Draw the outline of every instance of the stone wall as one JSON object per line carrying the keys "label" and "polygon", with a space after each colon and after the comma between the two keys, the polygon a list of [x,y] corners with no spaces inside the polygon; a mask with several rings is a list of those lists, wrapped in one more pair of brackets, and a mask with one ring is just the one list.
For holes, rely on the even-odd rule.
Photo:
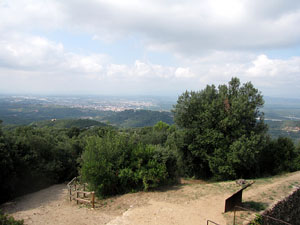
{"label": "stone wall", "polygon": [[[279,202],[270,209],[267,210],[262,214],[279,219],[294,225],[300,225],[300,188],[297,188],[294,192],[287,197]],[[264,224],[277,225],[283,225],[284,223],[269,219],[266,217],[264,217]]]}

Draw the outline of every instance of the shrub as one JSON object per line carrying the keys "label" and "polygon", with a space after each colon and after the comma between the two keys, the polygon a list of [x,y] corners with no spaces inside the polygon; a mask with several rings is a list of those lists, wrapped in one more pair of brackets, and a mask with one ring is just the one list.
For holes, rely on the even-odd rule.
{"label": "shrub", "polygon": [[22,225],[24,224],[23,220],[15,220],[12,216],[8,216],[7,214],[2,213],[1,209],[0,212],[0,225]]}
{"label": "shrub", "polygon": [[107,135],[101,138],[96,136],[87,138],[85,150],[82,155],[81,170],[80,172],[83,180],[89,184],[91,189],[95,190],[96,194],[102,198],[107,196],[140,190],[147,190],[150,188],[156,187],[167,182],[174,177],[174,169],[170,167],[173,159],[166,149],[151,145],[144,145],[140,143],[136,143],[127,135],[114,132],[109,132]]}

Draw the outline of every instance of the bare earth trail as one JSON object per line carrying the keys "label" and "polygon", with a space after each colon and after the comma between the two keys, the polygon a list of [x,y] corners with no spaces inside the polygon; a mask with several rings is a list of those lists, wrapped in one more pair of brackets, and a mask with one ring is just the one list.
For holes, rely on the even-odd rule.
{"label": "bare earth trail", "polygon": [[[152,192],[142,192],[124,195],[104,200],[98,200],[95,209],[91,209],[89,206],[81,205],[76,205],[74,201],[69,202],[67,194],[67,187],[63,184],[53,186],[17,199],[13,203],[8,203],[3,206],[4,211],[12,215],[17,219],[24,219],[25,224],[42,225],[42,224],[67,225],[91,225],[95,224],[100,225],[104,224],[113,225],[149,225],[160,224],[164,225],[179,224],[183,224],[196,225],[205,224],[208,219],[216,222],[219,224],[229,224],[232,220],[232,213],[223,213],[225,199],[240,188],[233,182],[207,183],[194,181],[187,184],[174,186],[162,189]],[[272,178],[259,179],[250,187],[244,191],[243,202],[253,202],[262,203],[269,207],[277,201],[283,198],[293,191],[296,186],[300,184],[300,171]]]}

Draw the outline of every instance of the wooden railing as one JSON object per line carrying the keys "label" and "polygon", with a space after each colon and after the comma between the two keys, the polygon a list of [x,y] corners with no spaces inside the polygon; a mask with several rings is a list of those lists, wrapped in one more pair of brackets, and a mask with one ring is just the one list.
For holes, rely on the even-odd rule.
{"label": "wooden railing", "polygon": [[[92,205],[92,208],[95,208],[95,193],[93,190],[92,192],[86,191],[86,186],[88,186],[84,183],[81,183],[79,178],[78,177],[74,177],[67,185],[68,189],[69,200],[72,201],[72,200],[76,200],[76,203],[79,204],[79,202],[86,203],[86,204],[89,203]],[[89,198],[91,199],[86,199]]]}
{"label": "wooden railing", "polygon": [[[79,204],[79,202],[88,203],[90,203],[92,206],[92,208],[95,208],[95,192],[78,191],[77,191],[76,192],[76,198],[73,199],[76,200],[77,204]],[[86,195],[91,195],[91,200],[85,199],[86,197]],[[80,194],[83,194],[82,198],[81,196],[80,198]]]}

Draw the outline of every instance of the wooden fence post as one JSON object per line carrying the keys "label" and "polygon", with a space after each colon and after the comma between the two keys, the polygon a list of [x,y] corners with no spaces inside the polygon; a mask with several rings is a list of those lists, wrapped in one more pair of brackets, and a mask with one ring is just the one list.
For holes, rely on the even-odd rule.
{"label": "wooden fence post", "polygon": [[[83,185],[83,191],[85,191],[85,182]],[[86,196],[85,192],[83,195],[84,199]]]}
{"label": "wooden fence post", "polygon": [[93,190],[92,195],[92,208],[95,208],[95,203],[94,205],[95,201],[95,192]]}
{"label": "wooden fence post", "polygon": [[73,188],[69,187],[69,196],[71,202],[72,200],[72,189]]}
{"label": "wooden fence post", "polygon": [[79,197],[79,192],[76,191],[76,199],[77,205],[79,203],[78,199]]}

